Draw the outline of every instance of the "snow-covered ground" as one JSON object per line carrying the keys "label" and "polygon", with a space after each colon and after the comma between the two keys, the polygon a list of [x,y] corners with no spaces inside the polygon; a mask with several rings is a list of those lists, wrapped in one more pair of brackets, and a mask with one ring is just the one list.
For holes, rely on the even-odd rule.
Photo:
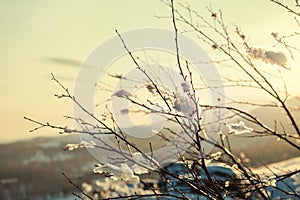
{"label": "snow-covered ground", "polygon": [[[143,184],[139,183],[130,183],[125,180],[116,179],[114,176],[100,180],[95,180],[91,183],[86,183],[82,184],[82,188],[89,193],[97,193],[97,198],[102,197],[106,198],[111,197],[116,197],[120,195],[148,194],[152,194],[152,191],[143,188]],[[266,188],[269,195],[272,199],[291,199],[289,200],[297,199],[296,197],[288,194],[289,193],[295,193],[300,195],[300,173],[297,173],[292,176],[287,178],[276,178],[276,181],[270,182],[270,186]],[[253,172],[260,175],[263,180],[274,180],[269,178],[274,178],[274,172],[279,176],[285,173],[291,172],[300,169],[300,157],[298,157],[276,163],[270,164],[266,166],[258,168],[252,168]],[[224,183],[229,182],[228,179],[236,176],[235,172],[237,171],[232,168],[227,166],[225,167],[220,164],[215,164],[211,163],[208,167],[209,172],[210,172],[213,179],[223,181]],[[188,171],[183,164],[179,163],[174,163],[168,167],[169,171],[185,176]],[[186,196],[193,199],[207,199],[207,198],[194,193],[190,189],[179,184],[177,188],[188,195]],[[178,192],[174,191],[172,187],[168,189],[168,185],[164,187],[172,194],[178,195]],[[176,185],[176,180],[171,178],[170,179],[171,182]],[[205,180],[205,174],[200,176]],[[234,199],[228,196],[224,199]],[[159,180],[152,180],[158,184]],[[170,197],[165,198],[159,198],[162,199],[170,199]],[[229,186],[232,183],[228,183]],[[162,192],[163,192],[163,188],[161,188]],[[151,199],[150,197],[145,199]],[[282,190],[286,192],[280,191]]]}
{"label": "snow-covered ground", "polygon": [[[298,169],[299,171],[300,167],[300,157],[297,157],[293,158],[279,162],[274,163],[270,164],[269,164],[266,166],[274,172],[280,174],[282,174],[282,169],[285,171],[294,171]],[[262,174],[263,173],[267,175],[272,175],[271,171],[266,168],[267,167],[263,167],[265,166],[259,168],[255,168],[252,170],[256,173]]]}
{"label": "snow-covered ground", "polygon": [[[298,172],[291,176],[292,177],[285,178],[281,180],[281,177],[276,183],[276,187],[268,187],[267,189],[273,200],[274,199],[283,199],[281,198],[290,199],[295,199],[295,197],[287,194],[279,190],[282,190],[300,195],[300,172]],[[275,174],[278,176],[283,175],[283,174],[300,170],[300,157],[295,157],[297,158],[294,158],[279,162],[270,164],[269,165],[258,168],[253,169],[254,172],[262,176],[263,177],[271,177]]]}

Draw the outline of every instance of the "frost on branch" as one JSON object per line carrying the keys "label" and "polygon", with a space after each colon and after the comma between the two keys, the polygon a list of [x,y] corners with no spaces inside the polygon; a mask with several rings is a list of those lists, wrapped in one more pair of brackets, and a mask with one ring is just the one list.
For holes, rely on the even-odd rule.
{"label": "frost on branch", "polygon": [[210,155],[210,157],[214,159],[215,160],[217,160],[221,158],[222,154],[222,152],[218,151],[217,152]]}
{"label": "frost on branch", "polygon": [[[120,167],[113,164],[107,163],[103,165],[99,164],[97,164],[95,169],[92,171],[95,173],[108,173],[112,175],[111,178],[115,179],[116,180],[122,180],[127,181],[133,183],[139,183],[140,181],[139,176],[135,175],[138,174],[144,174],[149,172],[149,170],[153,170],[155,169],[154,164],[158,165],[158,162],[153,159],[152,159],[146,154],[142,155],[141,153],[133,153],[132,156],[132,160],[134,160],[134,164],[130,167],[125,163],[121,164]],[[147,156],[147,158],[143,157]]]}
{"label": "frost on branch", "polygon": [[[132,156],[135,163],[132,167],[133,171],[137,174],[144,174],[149,172],[149,170],[153,170],[157,167],[155,166],[159,166],[159,163],[157,161],[146,154],[142,155],[141,153],[136,153],[138,152],[134,153],[133,154]],[[146,156],[147,158],[143,157]]]}
{"label": "frost on branch", "polygon": [[185,82],[181,84],[183,91],[186,93],[190,92],[190,87],[189,83]]}
{"label": "frost on branch", "polygon": [[123,98],[126,97],[131,96],[128,92],[122,89],[118,91],[113,94],[113,96],[120,97],[120,98],[123,97]]}
{"label": "frost on branch", "polygon": [[266,63],[270,64],[274,64],[282,67],[286,67],[287,63],[287,58],[284,53],[281,52],[267,51],[260,48],[253,48],[253,47],[249,49],[247,53],[253,58],[259,60],[261,60]]}
{"label": "frost on branch", "polygon": [[194,105],[191,101],[188,96],[184,95],[177,94],[175,98],[174,105],[173,109],[174,108],[177,111],[182,112],[182,113],[191,115],[195,110]]}
{"label": "frost on branch", "polygon": [[126,163],[122,164],[121,165],[120,167],[109,163],[107,163],[103,165],[99,164],[97,164],[95,169],[92,171],[95,173],[108,173],[112,175],[111,179],[112,178],[118,180],[122,180],[127,181],[133,183],[139,183],[140,181],[140,180],[138,176],[134,174],[134,172]]}
{"label": "frost on branch", "polygon": [[229,129],[229,134],[239,135],[242,134],[251,133],[253,130],[253,128],[248,127],[243,123],[245,122],[240,121],[236,123],[234,123],[226,124],[226,125]]}
{"label": "frost on branch", "polygon": [[64,150],[71,151],[72,151],[79,148],[94,148],[96,144],[92,141],[81,141],[80,143],[76,144],[71,144],[71,143],[66,145],[64,149]]}

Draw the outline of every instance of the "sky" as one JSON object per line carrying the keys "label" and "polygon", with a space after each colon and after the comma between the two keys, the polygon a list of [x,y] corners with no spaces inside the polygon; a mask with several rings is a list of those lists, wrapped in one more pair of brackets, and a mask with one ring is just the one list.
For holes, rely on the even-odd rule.
{"label": "sky", "polygon": [[[67,0],[63,1],[51,0],[40,1],[34,0],[23,1],[19,0],[0,0],[0,77],[1,100],[0,109],[1,113],[0,120],[0,144],[22,139],[28,139],[38,136],[57,136],[57,131],[43,129],[37,132],[28,133],[35,125],[24,120],[24,116],[43,121],[47,121],[55,124],[64,125],[70,123],[63,120],[63,115],[72,115],[72,104],[65,100],[57,100],[53,94],[63,92],[51,79],[50,73],[54,73],[66,86],[72,90],[80,65],[98,45],[115,35],[115,28],[121,32],[147,27],[172,29],[172,22],[168,19],[157,19],[156,15],[161,16],[170,15],[170,9],[158,0],[144,1],[138,0],[122,1],[112,0],[108,1],[98,0],[81,1],[77,0]],[[230,24],[238,25],[249,36],[252,43],[262,47],[268,45],[273,41],[269,34],[273,31],[285,33],[294,26],[292,17],[277,6],[266,0],[255,0],[249,1],[243,0],[213,1],[203,0],[177,1],[186,2],[200,13],[207,14],[205,7],[210,5],[217,9],[221,8],[226,21]]]}

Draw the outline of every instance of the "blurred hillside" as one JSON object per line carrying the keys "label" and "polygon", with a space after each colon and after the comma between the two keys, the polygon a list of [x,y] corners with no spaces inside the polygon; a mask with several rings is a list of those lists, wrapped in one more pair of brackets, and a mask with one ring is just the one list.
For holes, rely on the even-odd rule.
{"label": "blurred hillside", "polygon": [[[296,148],[292,147],[284,141],[280,140],[276,137],[272,136],[252,137],[254,134],[246,134],[244,135],[230,135],[231,146],[233,151],[237,155],[242,151],[250,160],[250,164],[258,167],[264,163],[266,164],[280,161],[295,157],[300,156],[300,152]],[[287,117],[284,113],[282,109],[277,107],[258,107],[253,109],[250,113],[263,123],[273,130],[277,130],[278,133],[284,133],[291,134],[295,133],[295,131]],[[299,99],[292,98],[287,101],[287,104],[292,112],[294,118],[298,124],[299,127],[300,123],[300,103]],[[247,126],[259,131],[263,131],[264,130],[257,125],[252,123],[246,122],[245,123]],[[235,122],[241,118],[236,118],[231,121]],[[300,140],[296,141],[293,141],[299,144]]]}
{"label": "blurred hillside", "polygon": [[1,199],[53,199],[57,196],[65,196],[75,190],[73,186],[69,184],[62,174],[64,172],[77,183],[81,183],[88,180],[95,176],[92,172],[93,166],[96,162],[92,156],[85,149],[81,149],[77,151],[69,152],[64,151],[63,148],[67,143],[79,141],[78,136],[62,136],[55,138],[39,138],[31,140],[0,145],[0,157],[1,161],[0,170],[0,191]]}
{"label": "blurred hillside", "polygon": [[[54,197],[65,196],[76,190],[61,174],[66,173],[74,182],[80,184],[84,182],[89,182],[95,178],[100,177],[100,175],[93,175],[92,170],[97,162],[89,153],[86,149],[81,149],[69,152],[63,150],[67,143],[77,143],[81,141],[77,135],[69,135],[50,138],[42,137],[24,141],[20,141],[8,144],[0,144],[0,157],[1,161],[0,170],[0,194],[2,199],[55,199]],[[230,135],[231,147],[236,156],[242,153],[249,159],[249,164],[254,167],[258,167],[264,164],[277,162],[300,156],[299,152],[281,140],[271,136],[259,137],[252,138],[250,133],[246,135]],[[283,113],[278,108],[270,107],[260,107],[252,110],[251,114],[255,116],[271,128],[275,128],[275,123],[277,130],[281,131],[284,129],[288,133],[294,132],[292,127]],[[298,99],[293,99],[288,102],[290,107],[297,122],[300,122],[300,114],[299,110],[300,104]],[[256,124],[245,123],[246,125],[255,129],[261,130]],[[237,118],[231,120],[236,123]]]}

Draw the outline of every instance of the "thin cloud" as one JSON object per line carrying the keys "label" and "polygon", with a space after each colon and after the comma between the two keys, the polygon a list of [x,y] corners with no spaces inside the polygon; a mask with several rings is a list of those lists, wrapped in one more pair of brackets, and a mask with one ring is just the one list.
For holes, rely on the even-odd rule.
{"label": "thin cloud", "polygon": [[80,67],[82,63],[79,61],[71,59],[59,58],[53,57],[51,57],[46,59],[48,60],[46,61],[50,62],[63,65],[73,66]]}

